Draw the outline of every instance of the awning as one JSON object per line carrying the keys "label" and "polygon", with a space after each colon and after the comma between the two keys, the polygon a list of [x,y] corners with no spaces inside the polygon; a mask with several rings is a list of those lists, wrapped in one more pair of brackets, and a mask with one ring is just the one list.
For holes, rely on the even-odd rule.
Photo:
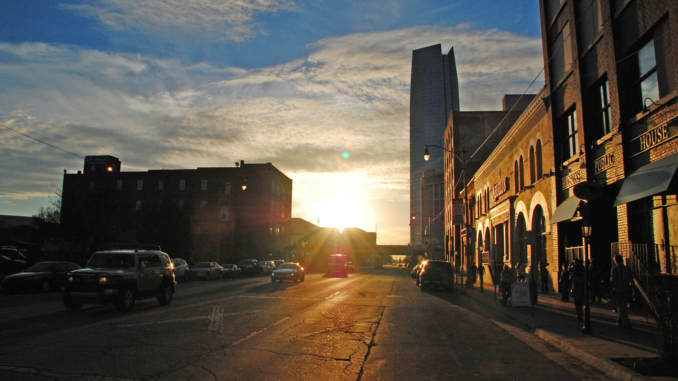
{"label": "awning", "polygon": [[578,207],[581,200],[573,195],[567,199],[558,206],[551,219],[549,224],[555,224],[564,221],[572,219]]}
{"label": "awning", "polygon": [[646,197],[661,193],[667,190],[669,186],[678,165],[678,153],[642,167],[635,171],[624,180],[620,191],[613,206],[618,206]]}

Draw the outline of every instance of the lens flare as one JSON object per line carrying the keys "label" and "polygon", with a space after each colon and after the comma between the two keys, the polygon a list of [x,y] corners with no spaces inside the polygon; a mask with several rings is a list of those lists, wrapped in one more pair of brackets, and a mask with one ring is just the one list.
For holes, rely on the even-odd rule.
{"label": "lens flare", "polygon": [[344,152],[343,155],[344,158],[347,159],[348,159],[350,155],[349,154],[348,152]]}

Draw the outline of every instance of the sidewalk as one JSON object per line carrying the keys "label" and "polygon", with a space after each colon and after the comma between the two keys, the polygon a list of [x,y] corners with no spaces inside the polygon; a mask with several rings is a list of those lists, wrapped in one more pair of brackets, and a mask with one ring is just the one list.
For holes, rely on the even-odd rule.
{"label": "sidewalk", "polygon": [[537,306],[533,307],[504,307],[500,305],[501,294],[497,288],[496,298],[493,284],[484,282],[484,293],[479,292],[480,288],[477,282],[472,289],[467,289],[461,285],[455,283],[455,291],[459,291],[478,302],[483,306],[503,315],[533,332],[538,336],[561,350],[570,354],[606,373],[610,377],[621,380],[678,380],[678,378],[645,377],[611,360],[642,358],[655,358],[660,356],[658,348],[661,342],[656,332],[655,321],[651,316],[642,315],[640,311],[630,310],[628,314],[634,329],[630,330],[619,328],[616,324],[617,318],[616,313],[612,311],[612,304],[610,300],[602,299],[602,303],[594,302],[590,303],[590,315],[593,334],[587,335],[582,333],[583,324],[577,321],[575,308],[572,297],[570,302],[561,302],[561,295],[553,292],[546,294],[539,293]]}

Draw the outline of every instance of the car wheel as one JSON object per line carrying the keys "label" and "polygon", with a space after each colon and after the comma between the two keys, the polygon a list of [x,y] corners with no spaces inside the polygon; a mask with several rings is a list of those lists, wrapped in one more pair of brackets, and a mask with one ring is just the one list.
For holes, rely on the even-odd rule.
{"label": "car wheel", "polygon": [[135,302],[135,295],[133,290],[129,288],[123,290],[122,294],[121,294],[117,303],[116,302],[116,307],[119,311],[123,312],[127,312],[133,309]]}
{"label": "car wheel", "polygon": [[50,284],[49,280],[43,280],[43,281],[40,288],[42,292],[49,292],[51,288],[51,284]]}
{"label": "car wheel", "polygon": [[67,309],[71,311],[76,311],[80,309],[83,305],[82,303],[79,303],[71,301],[68,295],[69,294],[64,294],[64,304]]}
{"label": "car wheel", "polygon": [[173,297],[173,292],[171,287],[170,284],[165,284],[162,289],[162,294],[157,297],[158,303],[161,305],[166,305],[170,303]]}

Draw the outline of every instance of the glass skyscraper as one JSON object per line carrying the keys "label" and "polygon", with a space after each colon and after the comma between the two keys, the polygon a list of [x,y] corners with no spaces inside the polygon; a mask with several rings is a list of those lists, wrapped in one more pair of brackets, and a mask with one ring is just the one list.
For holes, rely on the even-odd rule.
{"label": "glass skyscraper", "polygon": [[422,216],[421,179],[425,170],[434,170],[442,175],[444,168],[444,152],[439,149],[431,149],[431,159],[427,162],[423,157],[425,144],[444,146],[444,134],[450,114],[453,110],[459,110],[459,94],[457,74],[453,48],[447,54],[443,56],[441,44],[413,50],[412,61],[410,103],[410,213],[416,219],[410,219],[411,244],[418,245],[422,243],[422,221],[434,216]]}

